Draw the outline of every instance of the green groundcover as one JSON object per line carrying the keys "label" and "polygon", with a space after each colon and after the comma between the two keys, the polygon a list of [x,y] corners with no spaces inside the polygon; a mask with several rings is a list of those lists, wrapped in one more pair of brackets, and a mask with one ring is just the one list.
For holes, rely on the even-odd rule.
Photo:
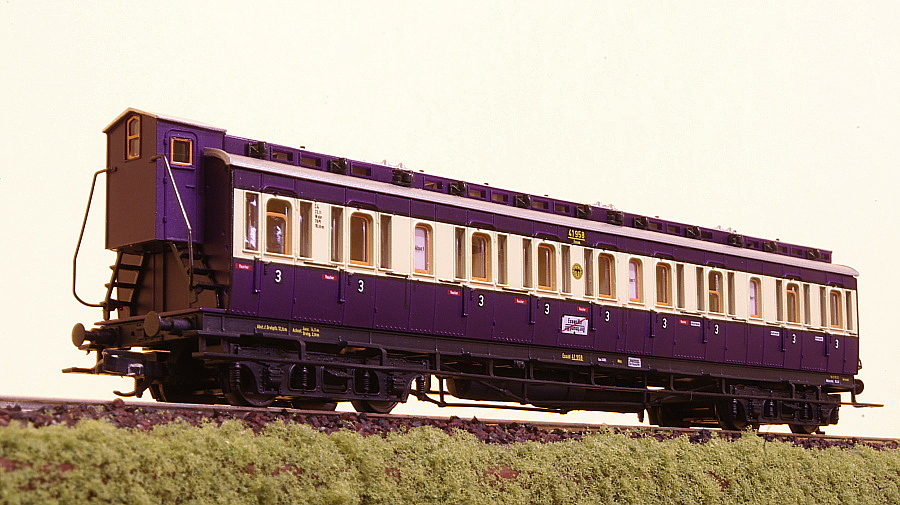
{"label": "green groundcover", "polygon": [[416,428],[407,432],[365,437],[350,431],[326,435],[304,425],[274,424],[258,435],[237,421],[194,427],[180,423],[159,426],[149,432],[118,429],[102,421],[86,421],[73,428],[55,426],[40,428],[12,426],[0,428],[0,504],[76,504],[87,503],[158,504],[517,504],[900,504],[900,451],[880,451],[868,448],[809,450],[748,435],[735,442],[715,440],[695,445],[684,437],[662,442],[610,433],[591,434],[580,441],[494,445],[481,443],[469,433],[446,434],[434,428]]}

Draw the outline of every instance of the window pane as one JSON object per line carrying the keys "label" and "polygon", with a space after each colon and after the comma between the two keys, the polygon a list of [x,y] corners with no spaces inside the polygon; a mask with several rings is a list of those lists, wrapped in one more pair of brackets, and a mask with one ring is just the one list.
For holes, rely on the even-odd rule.
{"label": "window pane", "polygon": [[350,222],[350,261],[355,263],[362,264],[371,265],[371,221],[368,216],[356,213],[351,215]]}
{"label": "window pane", "polygon": [[841,294],[837,291],[832,291],[830,295],[830,310],[831,314],[830,321],[830,326],[834,328],[842,328],[842,313]]}
{"label": "window pane", "polygon": [[331,260],[337,262],[342,261],[343,235],[342,225],[343,221],[342,216],[342,209],[337,207],[332,207],[331,212]]}
{"label": "window pane", "polygon": [[507,235],[498,235],[497,250],[498,248],[498,282],[501,284],[508,284],[508,268]]}
{"label": "window pane", "polygon": [[380,247],[381,253],[380,264],[381,268],[390,269],[392,266],[392,218],[388,215],[381,215],[380,234]]}
{"label": "window pane", "polygon": [[641,287],[642,283],[642,279],[641,264],[639,260],[633,259],[629,261],[629,300],[638,302],[642,301],[642,291]]}
{"label": "window pane", "polygon": [[455,277],[462,279],[466,277],[466,230],[463,228],[455,228],[456,268]]}
{"label": "window pane", "polygon": [[709,302],[708,310],[711,312],[715,312],[719,313],[722,312],[721,298],[722,294],[722,275],[718,272],[710,272],[709,277],[709,284],[708,288],[709,298],[708,296]]}
{"label": "window pane", "polygon": [[290,207],[288,202],[273,199],[268,202],[267,207],[266,230],[266,251],[270,253],[283,254],[290,254]]}
{"label": "window pane", "polygon": [[799,311],[798,286],[795,284],[788,284],[786,294],[786,300],[787,318],[788,322],[799,322]]}
{"label": "window pane", "polygon": [[171,142],[171,146],[172,164],[187,165],[192,164],[192,146],[193,142],[189,139],[173,138]]}
{"label": "window pane", "polygon": [[668,264],[658,264],[656,270],[656,281],[657,303],[661,305],[671,305],[671,270]]}
{"label": "window pane", "polygon": [[300,240],[299,249],[299,254],[304,257],[311,257],[311,238],[312,216],[312,204],[308,202],[301,202],[299,209],[299,223],[298,231]]}
{"label": "window pane", "polygon": [[614,285],[613,278],[614,280],[613,261],[611,256],[607,255],[600,255],[598,265],[599,287],[599,296],[613,297]]}
{"label": "window pane", "polygon": [[555,263],[555,254],[552,246],[541,244],[538,248],[538,287],[545,289],[555,289],[554,281]]}
{"label": "window pane", "polygon": [[533,284],[532,283],[533,261],[532,256],[532,249],[531,240],[525,239],[523,242],[523,286],[527,288],[531,288]]}
{"label": "window pane", "polygon": [[259,218],[258,199],[258,195],[249,193],[245,195],[245,226],[244,249],[254,251],[258,251],[258,222]]}
{"label": "window pane", "polygon": [[425,273],[431,273],[431,238],[430,229],[423,225],[417,225],[415,229],[414,260],[414,267],[416,272]]}
{"label": "window pane", "polygon": [[490,280],[489,257],[489,237],[479,234],[472,235],[472,244],[471,248],[472,256],[472,278],[485,281]]}
{"label": "window pane", "polygon": [[761,317],[760,281],[756,279],[751,279],[749,286],[749,308],[750,316],[755,317]]}

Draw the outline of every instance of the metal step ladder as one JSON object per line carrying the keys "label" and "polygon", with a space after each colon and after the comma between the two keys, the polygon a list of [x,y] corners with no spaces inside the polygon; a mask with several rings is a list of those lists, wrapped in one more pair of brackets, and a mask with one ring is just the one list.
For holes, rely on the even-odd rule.
{"label": "metal step ladder", "polygon": [[216,281],[215,270],[210,267],[208,256],[204,254],[202,248],[196,245],[190,248],[185,245],[177,244],[173,242],[170,246],[173,253],[187,279],[188,285],[192,295],[192,302],[197,302],[200,293],[207,290],[214,291],[216,296],[216,306],[222,309],[224,292],[227,286]]}
{"label": "metal step ladder", "polygon": [[147,253],[142,252],[134,253],[126,252],[119,250],[117,254],[115,265],[110,266],[112,273],[110,282],[105,285],[107,289],[106,297],[102,305],[105,320],[110,320],[112,311],[119,311],[118,318],[133,316],[136,310],[137,295],[142,279],[143,274],[146,269]]}

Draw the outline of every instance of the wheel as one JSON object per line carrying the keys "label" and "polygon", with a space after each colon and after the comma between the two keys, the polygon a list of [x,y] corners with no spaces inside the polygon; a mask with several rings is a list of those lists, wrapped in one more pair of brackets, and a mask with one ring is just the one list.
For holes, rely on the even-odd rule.
{"label": "wheel", "polygon": [[725,402],[716,404],[715,411],[717,420],[721,429],[733,431],[742,431],[750,428],[757,431],[761,425],[759,423],[751,422],[746,420],[746,416],[740,404],[738,404],[738,412],[736,416],[733,412],[731,402]]}
{"label": "wheel", "polygon": [[390,413],[399,402],[395,401],[358,400],[352,400],[351,403],[354,408],[357,412],[374,413],[386,414]]}
{"label": "wheel", "polygon": [[[243,366],[230,372],[237,372],[237,376],[230,379],[232,382],[231,391],[225,394],[226,398],[231,405],[238,406],[261,407],[267,407],[271,405],[275,399],[276,395],[271,393],[259,393],[256,381],[255,376],[247,367]],[[232,386],[236,381],[237,387]]]}
{"label": "wheel", "polygon": [[807,435],[816,433],[820,429],[820,425],[807,425],[793,424],[789,424],[790,429],[792,433],[799,434],[805,434]]}
{"label": "wheel", "polygon": [[188,388],[182,385],[159,383],[150,385],[149,390],[153,399],[159,402],[195,404],[214,404],[221,401],[217,396],[209,394],[197,394],[193,388]]}
{"label": "wheel", "polygon": [[659,405],[648,408],[648,411],[650,424],[665,427],[675,427],[686,428],[691,426],[684,418],[681,411],[676,407],[672,405]]}
{"label": "wheel", "polygon": [[331,411],[336,410],[337,402],[320,399],[293,398],[290,403],[291,403],[292,408],[300,410],[308,410]]}

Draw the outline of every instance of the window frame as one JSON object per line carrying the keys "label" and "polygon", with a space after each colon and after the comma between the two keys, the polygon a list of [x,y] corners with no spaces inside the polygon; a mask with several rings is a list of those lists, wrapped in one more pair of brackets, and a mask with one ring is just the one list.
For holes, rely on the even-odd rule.
{"label": "window frame", "polygon": [[658,306],[669,307],[673,307],[672,270],[671,265],[665,262],[658,262],[655,269],[656,303]]}
{"label": "window frame", "polygon": [[[548,243],[539,243],[537,249],[537,287],[542,290],[549,291],[556,291],[557,280],[556,265],[556,247]],[[544,280],[550,281],[545,284]],[[543,254],[545,251],[547,254]]]}
{"label": "window frame", "polygon": [[785,322],[796,324],[800,324],[802,318],[800,301],[801,291],[799,284],[796,282],[787,282],[785,286],[785,294],[784,298],[785,304]]}
{"label": "window frame", "polygon": [[[353,265],[370,267],[375,264],[374,257],[374,220],[372,216],[363,212],[356,211],[350,214],[348,223],[349,233],[348,237],[349,245],[349,251],[348,262]],[[362,235],[362,242],[357,235],[357,231],[355,224],[361,220],[364,225],[360,228]],[[361,260],[355,256],[360,252],[363,254]],[[357,246],[361,246],[361,250],[357,251]]]}
{"label": "window frame", "polygon": [[[598,285],[597,296],[604,299],[613,300],[617,299],[616,292],[616,280],[615,276],[616,272],[616,261],[614,256],[609,253],[598,253]],[[609,293],[603,292],[606,287]]]}
{"label": "window frame", "polygon": [[[194,151],[194,144],[193,139],[179,136],[172,136],[170,139],[169,151],[170,155],[170,161],[173,166],[192,166],[194,161],[193,153]],[[175,148],[176,142],[182,142],[187,144],[187,152],[188,158],[186,162],[176,160],[176,153]]]}
{"label": "window frame", "polygon": [[[492,241],[490,235],[482,232],[475,232],[470,235],[469,246],[471,265],[471,279],[476,281],[485,282],[492,282],[492,260],[491,262],[492,249],[491,245]],[[476,246],[479,242],[483,246],[479,252],[476,251]],[[484,275],[477,275],[476,273]]]}
{"label": "window frame", "polygon": [[[127,160],[137,159],[141,157],[142,142],[141,137],[142,123],[140,115],[132,115],[126,122],[125,133],[126,131],[126,142],[125,151]],[[132,124],[137,123],[137,132],[132,134]],[[132,151],[133,140],[135,143],[136,149]]]}
{"label": "window frame", "polygon": [[[434,275],[433,252],[433,229],[430,225],[423,223],[418,223],[414,225],[413,240],[413,264],[414,272],[418,274],[429,275]],[[426,269],[421,269],[417,267],[417,263],[419,255],[418,248],[418,232],[421,228],[425,233],[425,244],[423,253],[421,253],[424,257]]]}
{"label": "window frame", "polygon": [[828,296],[829,304],[829,327],[835,329],[845,329],[844,323],[843,310],[844,303],[843,294],[839,289],[831,289]]}
{"label": "window frame", "polygon": [[[243,251],[256,254],[260,252],[260,240],[261,236],[259,223],[260,217],[260,194],[252,192],[244,192],[244,219],[242,249]],[[251,247],[250,243],[251,228],[253,232],[253,243]],[[251,211],[251,199],[253,203]]]}
{"label": "window frame", "polygon": [[[293,236],[292,232],[293,224],[291,220],[293,211],[293,202],[289,200],[275,197],[266,199],[265,219],[265,245],[263,250],[266,254],[291,257],[293,249],[292,245]],[[282,219],[285,224],[283,243],[283,251],[278,251],[271,250],[269,241],[270,239],[270,219],[277,218]],[[284,204],[285,213],[275,210],[270,210],[273,203]]]}
{"label": "window frame", "polygon": [[760,278],[756,277],[750,277],[748,284],[748,314],[751,319],[763,319],[763,298],[762,282]]}
{"label": "window frame", "polygon": [[644,303],[643,269],[643,263],[641,259],[637,258],[630,258],[628,262],[628,301],[634,303]]}
{"label": "window frame", "polygon": [[709,313],[721,314],[725,314],[724,299],[724,277],[721,271],[717,270],[710,270],[707,275],[707,308]]}

